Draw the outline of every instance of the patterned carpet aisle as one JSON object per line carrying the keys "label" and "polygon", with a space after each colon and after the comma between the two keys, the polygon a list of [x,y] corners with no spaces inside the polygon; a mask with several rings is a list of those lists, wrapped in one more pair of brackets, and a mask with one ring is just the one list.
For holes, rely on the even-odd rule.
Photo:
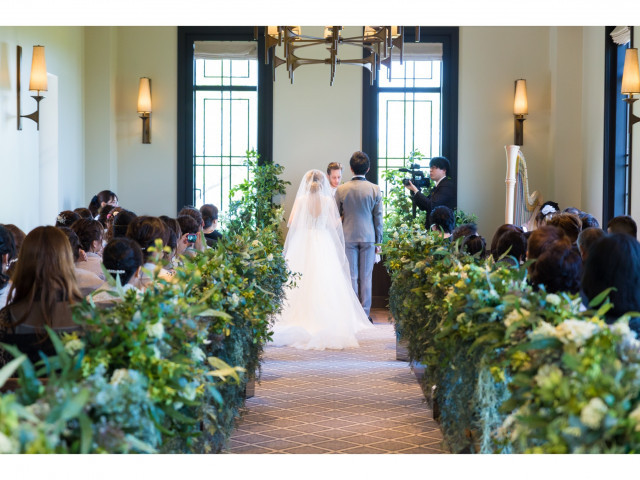
{"label": "patterned carpet aisle", "polygon": [[376,322],[374,330],[359,335],[360,348],[337,351],[303,351],[291,348],[266,347],[261,384],[256,385],[255,396],[247,401],[245,411],[237,429],[231,437],[228,453],[369,453],[448,453],[443,449],[441,432],[426,404],[420,388],[407,363],[395,360],[395,340],[393,328],[386,320],[387,310],[371,312]]}

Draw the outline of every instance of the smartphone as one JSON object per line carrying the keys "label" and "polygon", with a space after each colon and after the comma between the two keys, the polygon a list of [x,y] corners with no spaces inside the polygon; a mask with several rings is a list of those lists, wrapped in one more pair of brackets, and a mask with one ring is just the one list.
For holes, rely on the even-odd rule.
{"label": "smartphone", "polygon": [[197,234],[187,234],[187,241],[190,243],[195,243],[197,239]]}

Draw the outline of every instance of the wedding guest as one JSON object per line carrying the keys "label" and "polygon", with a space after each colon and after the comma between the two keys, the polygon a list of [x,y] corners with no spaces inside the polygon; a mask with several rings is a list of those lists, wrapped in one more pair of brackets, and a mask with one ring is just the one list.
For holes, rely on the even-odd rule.
{"label": "wedding guest", "polygon": [[566,292],[574,294],[580,290],[580,279],[582,271],[582,259],[578,253],[564,242],[556,242],[544,250],[533,264],[529,272],[529,282],[536,290],[543,284],[547,293]]}
{"label": "wedding guest", "polygon": [[477,234],[478,232],[476,224],[472,223],[466,223],[468,224],[463,224],[455,228],[452,232],[451,238],[451,242],[453,243],[460,238],[464,239],[464,237]]}
{"label": "wedding guest", "polygon": [[584,263],[588,257],[589,250],[593,244],[594,244],[606,235],[602,229],[594,227],[588,227],[590,228],[583,229],[579,235],[577,241],[577,245],[581,256]]}
{"label": "wedding guest", "polygon": [[169,235],[168,228],[159,218],[148,216],[141,216],[134,219],[129,225],[127,232],[127,237],[137,242],[141,249],[143,257],[143,269],[139,285],[142,288],[147,288],[152,282],[151,274],[155,274],[158,279],[172,281],[176,273],[162,267],[164,252],[161,250],[156,252],[156,240],[161,240],[163,246],[167,244]]}
{"label": "wedding guest", "polygon": [[335,198],[335,195],[337,188],[340,184],[342,176],[343,169],[342,165],[338,162],[330,162],[327,167],[327,175],[331,187],[332,193]]}
{"label": "wedding guest", "polygon": [[71,229],[77,234],[80,244],[80,248],[86,253],[86,259],[80,258],[76,266],[79,268],[87,270],[96,274],[100,279],[104,281],[105,277],[101,267],[102,261],[102,255],[103,245],[102,241],[104,232],[102,225],[99,221],[88,219],[80,219],[72,224]]}
{"label": "wedding guest", "polygon": [[109,190],[103,190],[97,194],[92,198],[88,207],[94,219],[97,219],[100,209],[106,205],[118,206],[118,199],[117,195],[113,192]]}
{"label": "wedding guest", "polygon": [[82,296],[85,296],[96,290],[104,281],[95,273],[86,269],[81,268],[77,266],[80,263],[81,251],[79,238],[74,231],[67,227],[57,227],[67,236],[72,252],[75,270],[76,282]]}
{"label": "wedding guest", "polygon": [[525,233],[520,230],[508,230],[501,236],[499,238],[495,251],[492,256],[497,261],[502,258],[503,262],[510,264],[514,266],[518,266],[524,262],[526,258],[527,244]]}
{"label": "wedding guest", "polygon": [[0,225],[0,309],[6,305],[9,291],[11,284],[10,278],[8,274],[9,264],[10,260],[16,257],[17,253],[13,236],[4,226]]}
{"label": "wedding guest", "polygon": [[77,220],[81,218],[79,214],[73,211],[67,210],[60,212],[56,218],[55,227],[69,227]]}
{"label": "wedding guest", "polygon": [[203,220],[203,232],[208,246],[213,247],[217,244],[217,240],[223,236],[217,229],[218,225],[218,208],[211,204],[203,204],[200,208]]}
{"label": "wedding guest", "polygon": [[566,235],[570,239],[572,244],[576,243],[579,234],[582,229],[582,225],[578,216],[572,213],[559,213],[554,215],[546,221],[547,225],[555,226],[563,230]]}
{"label": "wedding guest", "polygon": [[108,225],[108,221],[116,208],[120,208],[112,205],[106,205],[100,208],[97,220],[102,224],[106,232]]}
{"label": "wedding guest", "polygon": [[[199,229],[197,233],[197,237],[196,241],[193,246],[196,251],[203,252],[207,248],[207,244],[203,233],[204,221],[202,215],[199,210],[191,206],[186,206],[178,213],[178,217],[183,216],[190,216],[194,218],[199,226]],[[183,230],[183,234],[186,232]]]}
{"label": "wedding guest", "polygon": [[607,227],[607,233],[621,233],[630,235],[634,238],[638,237],[637,236],[637,226],[635,222],[632,217],[625,215],[615,217],[608,222]]}
{"label": "wedding guest", "polygon": [[134,212],[127,210],[122,209],[118,214],[113,220],[112,229],[112,238],[121,237],[125,237],[127,232],[128,226],[137,216]]}
{"label": "wedding guest", "polygon": [[[46,325],[58,332],[72,331],[80,328],[72,321],[71,306],[74,302],[81,301],[82,297],[77,287],[75,278],[72,253],[67,239],[63,232],[54,226],[36,227],[27,235],[21,248],[16,270],[12,278],[12,284],[9,295],[9,304],[0,311],[0,343],[14,345],[34,363],[40,360],[40,350],[46,355],[54,355],[55,351],[43,327]],[[13,358],[13,356],[0,347],[0,366]]]}
{"label": "wedding guest", "polygon": [[[137,288],[141,277],[141,270],[143,263],[143,256],[139,245],[132,239],[125,237],[113,238],[106,246],[103,255],[103,261],[106,269],[117,282],[118,278],[124,291],[133,290],[140,292]],[[114,292],[118,289],[107,281],[102,284],[91,296],[96,305],[103,306],[119,302],[123,299],[119,297],[108,292]]]}
{"label": "wedding guest", "polygon": [[551,216],[559,211],[559,206],[556,202],[548,201],[543,203],[535,218],[535,222],[536,228],[546,224],[546,222]]}
{"label": "wedding guest", "polygon": [[84,218],[93,219],[94,217],[89,209],[85,207],[81,207],[74,209],[74,212],[78,214],[81,218]]}
{"label": "wedding guest", "polygon": [[486,249],[486,242],[484,238],[476,233],[475,234],[469,235],[464,238],[461,245],[461,250],[469,255],[475,255],[482,259],[485,257]]}
{"label": "wedding guest", "polygon": [[[196,220],[193,216],[185,215],[181,215],[176,218],[181,230],[182,235],[179,241],[180,245],[180,254],[184,253],[192,257],[199,251],[197,245],[200,238],[200,228]],[[195,241],[190,241],[190,236],[194,236]]]}
{"label": "wedding guest", "polygon": [[[592,246],[584,266],[584,274],[582,278],[582,289],[588,303],[607,288],[613,287],[608,296],[614,307],[606,313],[605,322],[612,323],[622,315],[628,312],[640,312],[640,245],[636,239],[629,235],[615,233],[603,237]],[[632,318],[629,322],[630,328],[640,336],[640,322],[638,318]]]}
{"label": "wedding guest", "polygon": [[579,217],[582,223],[582,228],[583,230],[587,228],[593,227],[600,228],[600,225],[597,219],[588,213],[582,211]]}
{"label": "wedding guest", "polygon": [[548,249],[552,244],[559,243],[563,244],[568,247],[571,247],[571,241],[559,227],[543,225],[532,232],[528,240],[526,256],[527,260],[532,259],[537,259],[542,254],[544,250]]}
{"label": "wedding guest", "polygon": [[566,207],[563,211],[562,209],[562,213],[570,213],[579,216],[583,213],[582,211],[574,207]]}
{"label": "wedding guest", "polygon": [[[113,207],[106,215],[103,223],[100,218],[99,220],[105,227],[104,232],[103,243],[104,247],[113,237],[113,226],[114,222],[117,217],[124,209],[121,207]],[[102,218],[105,207],[101,211],[100,217]]]}
{"label": "wedding guest", "polygon": [[430,231],[439,231],[443,233],[444,238],[449,238],[455,226],[455,214],[449,207],[443,206],[438,206],[432,210],[429,216],[431,222]]}
{"label": "wedding guest", "polygon": [[490,249],[490,253],[496,261],[501,255],[496,255],[496,251],[500,237],[509,231],[516,231],[520,233],[524,233],[522,228],[512,224],[502,224],[496,231],[492,239]]}

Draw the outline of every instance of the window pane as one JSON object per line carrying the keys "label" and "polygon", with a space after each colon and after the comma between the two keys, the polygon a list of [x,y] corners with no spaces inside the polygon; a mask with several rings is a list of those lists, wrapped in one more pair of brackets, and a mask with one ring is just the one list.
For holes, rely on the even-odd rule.
{"label": "window pane", "polygon": [[392,78],[388,81],[388,70],[386,66],[382,65],[380,71],[379,84],[379,88],[441,88],[441,61],[404,61],[403,64],[394,60],[391,67]]}
{"label": "window pane", "polygon": [[196,68],[195,83],[198,86],[257,86],[257,60],[225,60],[195,59]]}

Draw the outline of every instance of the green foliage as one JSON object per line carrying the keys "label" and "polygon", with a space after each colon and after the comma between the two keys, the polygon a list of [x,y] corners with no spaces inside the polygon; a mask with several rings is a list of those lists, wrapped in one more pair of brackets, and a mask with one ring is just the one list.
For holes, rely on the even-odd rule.
{"label": "green foliage", "polygon": [[387,267],[392,277],[390,305],[398,333],[407,340],[410,358],[426,365],[425,391],[436,385],[435,396],[441,411],[440,420],[445,439],[454,452],[473,451],[535,452],[554,453],[632,452],[640,449],[640,388],[638,359],[639,343],[630,332],[624,318],[610,329],[601,320],[611,306],[604,293],[592,307],[598,311],[581,311],[580,298],[563,293],[547,294],[544,290],[534,291],[526,282],[526,269],[464,255],[436,234],[421,234],[419,227],[400,226],[388,239],[384,247]]}

